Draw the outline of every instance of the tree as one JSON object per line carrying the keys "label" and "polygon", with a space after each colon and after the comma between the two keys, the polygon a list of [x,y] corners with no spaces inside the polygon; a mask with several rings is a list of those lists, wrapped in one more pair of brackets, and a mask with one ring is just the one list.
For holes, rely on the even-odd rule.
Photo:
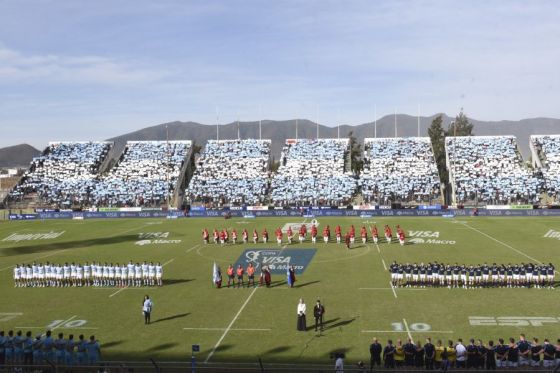
{"label": "tree", "polygon": [[464,113],[462,108],[460,112],[456,117],[454,121],[448,126],[448,130],[446,132],[446,136],[473,136],[473,129],[474,125],[468,121],[468,117]]}
{"label": "tree", "polygon": [[358,174],[363,168],[362,147],[353,134],[353,130],[348,133],[350,153],[351,165],[352,172]]}
{"label": "tree", "polygon": [[443,128],[443,119],[441,115],[434,118],[428,130],[429,137],[430,137],[434,153],[434,156],[442,183],[445,185],[448,183],[448,172],[446,168],[445,140],[445,132]]}

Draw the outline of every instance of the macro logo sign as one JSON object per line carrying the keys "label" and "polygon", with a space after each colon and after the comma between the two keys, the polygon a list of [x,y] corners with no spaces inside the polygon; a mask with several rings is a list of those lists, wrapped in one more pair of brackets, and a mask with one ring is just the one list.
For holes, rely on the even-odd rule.
{"label": "macro logo sign", "polygon": [[551,229],[542,237],[547,238],[551,238],[560,240],[560,231],[556,231]]}
{"label": "macro logo sign", "polygon": [[293,265],[296,274],[302,274],[309,265],[316,252],[316,249],[287,249],[283,250],[275,249],[248,249],[243,252],[234,265],[235,269],[239,264],[245,269],[250,262],[257,269],[265,265],[269,267],[272,274],[286,274],[288,267],[289,266]]}
{"label": "macro logo sign", "polygon": [[453,245],[457,242],[453,240],[439,240],[440,235],[440,231],[409,231],[409,238],[408,242],[415,244],[425,244],[448,245]]}
{"label": "macro logo sign", "polygon": [[152,232],[148,233],[139,233],[139,240],[135,242],[135,245],[140,246],[159,244],[176,244],[181,243],[181,240],[171,240],[167,239],[170,233],[168,232]]}

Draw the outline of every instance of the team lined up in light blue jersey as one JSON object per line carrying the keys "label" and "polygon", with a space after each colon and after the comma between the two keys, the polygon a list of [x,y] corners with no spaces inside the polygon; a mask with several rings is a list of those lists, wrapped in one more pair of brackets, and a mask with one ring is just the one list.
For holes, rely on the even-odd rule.
{"label": "team lined up in light blue jersey", "polygon": [[16,265],[13,271],[14,287],[78,287],[87,286],[120,287],[163,286],[163,267],[159,262],[155,264],[153,262],[133,263],[131,260],[128,264],[110,263],[87,262],[83,265],[74,263],[52,264],[48,262]]}
{"label": "team lined up in light blue jersey", "polygon": [[82,334],[75,340],[73,334],[69,334],[68,338],[64,338],[64,333],[59,333],[55,340],[50,330],[43,335],[38,335],[33,339],[30,330],[23,337],[21,329],[14,336],[14,332],[11,330],[5,335],[4,331],[0,331],[0,355],[5,360],[1,362],[7,365],[19,364],[30,365],[34,364],[39,365],[47,362],[51,362],[57,365],[94,365],[98,363],[101,357],[101,350],[100,345],[93,335],[87,341]]}

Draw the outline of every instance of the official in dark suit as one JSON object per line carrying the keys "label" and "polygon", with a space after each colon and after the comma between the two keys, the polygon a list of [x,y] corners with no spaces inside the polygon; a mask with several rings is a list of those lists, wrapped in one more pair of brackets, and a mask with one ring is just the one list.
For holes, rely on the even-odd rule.
{"label": "official in dark suit", "polygon": [[325,308],[324,307],[320,302],[320,300],[317,300],[316,304],[314,307],[315,328],[315,331],[317,331],[319,326],[321,331],[323,330],[323,316],[325,312]]}

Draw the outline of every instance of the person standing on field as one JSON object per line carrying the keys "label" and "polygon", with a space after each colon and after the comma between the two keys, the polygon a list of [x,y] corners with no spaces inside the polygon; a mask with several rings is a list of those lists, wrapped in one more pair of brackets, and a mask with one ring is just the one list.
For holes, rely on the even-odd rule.
{"label": "person standing on field", "polygon": [[152,301],[148,295],[145,295],[142,308],[143,314],[144,314],[145,324],[150,324],[150,318],[153,306],[153,302]]}

